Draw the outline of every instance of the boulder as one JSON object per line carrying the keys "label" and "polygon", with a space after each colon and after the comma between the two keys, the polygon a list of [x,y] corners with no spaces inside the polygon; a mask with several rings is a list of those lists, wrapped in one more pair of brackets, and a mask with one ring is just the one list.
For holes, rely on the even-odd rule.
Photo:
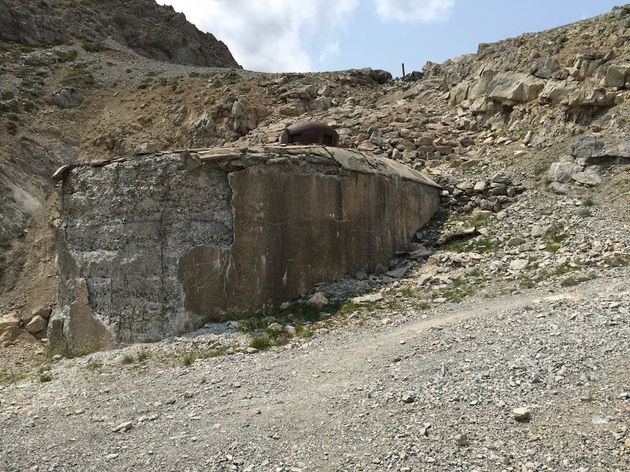
{"label": "boulder", "polygon": [[392,74],[389,72],[384,70],[376,69],[375,70],[371,70],[369,73],[369,77],[375,82],[380,84],[384,84],[388,82],[392,81]]}
{"label": "boulder", "polygon": [[538,61],[534,76],[544,79],[548,79],[552,77],[553,73],[560,69],[560,66],[556,60],[550,56],[546,56],[548,57],[543,58]]}
{"label": "boulder", "polygon": [[512,105],[520,103],[525,103],[536,99],[544,87],[544,81],[533,77],[523,73],[509,72],[505,72],[497,75],[488,86],[488,97],[498,102],[503,105]]}
{"label": "boulder", "polygon": [[608,91],[604,88],[593,88],[585,87],[587,88],[578,89],[567,96],[567,105],[572,108],[587,108],[610,107],[614,105],[617,95],[614,91]]}
{"label": "boulder", "polygon": [[540,94],[540,99],[553,104],[559,104],[566,100],[568,96],[576,90],[577,86],[575,82],[560,81],[554,80],[548,80]]}
{"label": "boulder", "polygon": [[315,308],[321,309],[329,303],[329,301],[325,295],[321,292],[317,292],[311,296],[307,301],[306,304],[310,306],[317,307]]}
{"label": "boulder", "polygon": [[595,167],[588,167],[585,171],[572,174],[571,178],[576,182],[589,187],[600,185],[602,181],[601,177],[597,171]]}
{"label": "boulder", "polygon": [[72,88],[64,88],[57,91],[50,95],[48,99],[48,103],[55,105],[62,109],[73,108],[79,106],[83,101],[83,97],[80,90]]}
{"label": "boulder", "polygon": [[240,98],[233,103],[230,116],[232,123],[232,129],[242,135],[246,134],[257,126],[257,116],[255,111],[244,98]]}
{"label": "boulder", "polygon": [[630,75],[630,64],[611,64],[608,68],[605,75],[604,80],[604,87],[617,87],[622,88],[625,86],[626,82]]}
{"label": "boulder", "polygon": [[609,157],[618,158],[626,160],[626,159],[630,159],[630,138],[628,138],[616,145],[608,147],[604,150],[604,155]]}
{"label": "boulder", "polygon": [[577,139],[573,144],[571,148],[571,154],[577,159],[584,159],[604,156],[604,144],[600,140],[593,136],[584,136]]}
{"label": "boulder", "polygon": [[573,162],[562,161],[560,162],[556,162],[551,164],[547,174],[547,182],[553,182],[566,183],[570,182],[573,174],[582,170],[581,166],[577,165]]}
{"label": "boulder", "polygon": [[33,317],[30,322],[26,325],[26,329],[29,333],[33,334],[38,333],[46,329],[47,323],[46,319],[38,315]]}

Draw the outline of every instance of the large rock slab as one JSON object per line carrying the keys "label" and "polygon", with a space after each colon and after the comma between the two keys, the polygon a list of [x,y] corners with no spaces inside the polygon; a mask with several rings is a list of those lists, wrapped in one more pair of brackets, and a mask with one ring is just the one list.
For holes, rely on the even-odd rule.
{"label": "large rock slab", "polygon": [[103,348],[119,342],[153,340],[196,329],[209,321],[244,316],[305,294],[317,284],[361,271],[369,272],[390,259],[439,208],[439,187],[424,175],[394,161],[344,149],[315,146],[271,146],[240,150],[222,148],[193,152],[152,154],[91,164],[74,165],[59,174],[61,207],[57,236],[58,304],[48,326],[52,349],[82,350]]}

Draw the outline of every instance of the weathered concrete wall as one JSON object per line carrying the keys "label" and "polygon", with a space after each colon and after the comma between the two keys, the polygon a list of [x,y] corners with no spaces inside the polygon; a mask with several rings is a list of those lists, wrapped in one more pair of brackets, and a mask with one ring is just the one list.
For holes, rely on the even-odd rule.
{"label": "weathered concrete wall", "polygon": [[438,187],[423,175],[392,161],[338,148],[292,146],[255,148],[235,153],[225,149],[149,155],[69,168],[62,173],[61,208],[57,242],[59,304],[50,324],[51,348],[91,349],[104,347],[118,341],[152,340],[195,329],[208,321],[249,314],[270,302],[276,305],[305,293],[318,283],[373,268],[391,258],[435,212],[439,205]]}

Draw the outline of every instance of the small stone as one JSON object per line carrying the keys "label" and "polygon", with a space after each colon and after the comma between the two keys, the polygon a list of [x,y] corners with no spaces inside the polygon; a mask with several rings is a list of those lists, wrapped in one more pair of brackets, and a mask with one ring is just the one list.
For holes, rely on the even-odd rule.
{"label": "small stone", "polygon": [[128,431],[132,429],[133,423],[129,421],[120,424],[111,430],[114,432],[123,432]]}
{"label": "small stone", "polygon": [[538,225],[534,225],[531,229],[530,233],[532,237],[539,238],[537,237],[542,237],[545,233],[545,228],[542,226]]}
{"label": "small stone", "polygon": [[516,259],[512,261],[511,262],[509,266],[511,270],[516,271],[520,271],[526,268],[528,264],[528,261],[524,259]]}
{"label": "small stone", "polygon": [[395,279],[398,279],[404,277],[407,271],[407,267],[403,267],[392,270],[386,272],[386,275]]}
{"label": "small stone", "polygon": [[531,417],[531,414],[529,409],[525,407],[520,407],[512,410],[512,416],[516,421],[523,422],[529,421]]}
{"label": "small stone", "polygon": [[391,323],[391,319],[389,318],[385,318],[381,319],[381,325],[386,325]]}
{"label": "small stone", "polygon": [[454,438],[455,443],[458,447],[462,447],[466,446],[470,443],[466,434],[457,434]]}
{"label": "small stone", "polygon": [[379,292],[375,292],[377,293],[373,293],[353,298],[351,302],[358,304],[366,304],[375,303],[379,302],[383,300],[383,295]]}
{"label": "small stone", "polygon": [[328,305],[329,302],[325,295],[321,292],[317,292],[311,296],[307,301],[306,303],[311,306],[313,306],[319,309],[323,308],[324,306]]}
{"label": "small stone", "polygon": [[483,192],[487,190],[487,185],[485,181],[479,181],[475,183],[473,190],[476,192]]}
{"label": "small stone", "polygon": [[401,399],[403,403],[411,403],[415,402],[415,396],[414,394],[409,392],[410,393],[406,393],[401,396]]}
{"label": "small stone", "polygon": [[630,449],[630,437],[627,437],[624,442],[624,447],[628,449]]}
{"label": "small stone", "polygon": [[246,353],[249,354],[254,354],[258,352],[258,349],[257,349],[253,347],[247,347],[246,349]]}

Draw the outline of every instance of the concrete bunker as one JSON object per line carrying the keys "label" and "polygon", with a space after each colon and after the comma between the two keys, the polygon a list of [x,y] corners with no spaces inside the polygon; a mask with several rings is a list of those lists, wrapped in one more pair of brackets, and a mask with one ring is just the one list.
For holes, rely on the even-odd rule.
{"label": "concrete bunker", "polygon": [[50,349],[99,349],[121,342],[155,340],[199,328],[209,321],[248,316],[267,304],[279,305],[311,290],[317,283],[337,279],[360,270],[373,271],[379,263],[386,263],[430,219],[439,206],[439,187],[426,176],[391,160],[345,149],[320,146],[268,146],[237,150],[224,148],[151,154],[64,167],[56,173],[60,186],[60,217],[57,223],[57,256],[58,304],[49,324]]}

